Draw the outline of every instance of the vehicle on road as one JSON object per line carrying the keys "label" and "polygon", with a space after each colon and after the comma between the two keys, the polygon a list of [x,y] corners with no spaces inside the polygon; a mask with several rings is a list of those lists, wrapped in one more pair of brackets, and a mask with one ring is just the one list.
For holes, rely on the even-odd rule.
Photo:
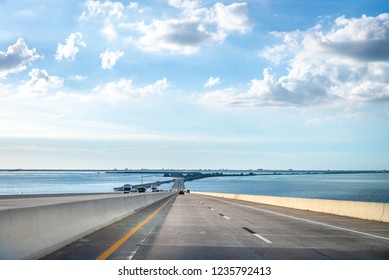
{"label": "vehicle on road", "polygon": [[144,187],[139,187],[138,190],[139,193],[142,193],[146,192],[146,188]]}
{"label": "vehicle on road", "polygon": [[122,188],[123,192],[124,193],[129,193],[132,189],[132,185],[128,184],[125,184],[125,186],[124,184]]}
{"label": "vehicle on road", "polygon": [[185,193],[183,189],[181,189],[180,191],[179,189],[179,194],[180,194],[184,195]]}

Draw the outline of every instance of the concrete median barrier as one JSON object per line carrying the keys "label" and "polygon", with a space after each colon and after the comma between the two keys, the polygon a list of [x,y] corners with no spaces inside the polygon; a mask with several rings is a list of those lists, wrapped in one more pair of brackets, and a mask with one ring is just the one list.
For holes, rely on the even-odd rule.
{"label": "concrete median barrier", "polygon": [[115,222],[129,215],[138,209],[149,205],[174,194],[170,193],[151,193],[135,195],[125,195],[119,194],[101,198],[95,198],[92,194],[90,199],[77,200],[68,202],[29,207],[11,208],[0,210],[0,259],[6,259],[10,260],[21,259],[37,259],[62,247],[88,234]]}
{"label": "concrete median barrier", "polygon": [[322,199],[292,198],[288,197],[263,196],[238,194],[215,193],[196,192],[199,194],[210,196],[240,200],[265,204],[290,208],[338,215],[383,222],[389,222],[389,204],[385,203],[359,202],[355,201],[326,200]]}

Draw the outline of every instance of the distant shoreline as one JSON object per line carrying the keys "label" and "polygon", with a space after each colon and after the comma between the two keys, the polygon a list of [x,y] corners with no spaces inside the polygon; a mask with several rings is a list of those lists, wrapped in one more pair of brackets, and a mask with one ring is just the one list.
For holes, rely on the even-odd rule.
{"label": "distant shoreline", "polygon": [[384,169],[380,170],[345,170],[329,169],[325,170],[307,169],[298,170],[290,169],[259,169],[255,170],[251,169],[246,170],[246,169],[209,169],[0,169],[0,172],[98,172],[118,174],[134,173],[141,174],[141,173],[156,174],[180,173],[185,174],[193,173],[204,174],[225,174],[227,177],[232,175],[227,173],[240,173],[235,176],[247,175],[243,173],[248,173],[251,175],[295,175],[326,174],[358,174],[381,173],[389,173],[389,170]]}

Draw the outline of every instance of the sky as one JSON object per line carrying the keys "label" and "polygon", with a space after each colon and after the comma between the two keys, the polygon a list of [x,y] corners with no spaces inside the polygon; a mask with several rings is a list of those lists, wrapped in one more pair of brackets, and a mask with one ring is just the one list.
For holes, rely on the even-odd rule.
{"label": "sky", "polygon": [[215,1],[159,0],[151,1],[1,0],[0,5],[0,169],[125,169],[261,169],[389,169],[389,5],[387,1],[343,0],[297,0]]}

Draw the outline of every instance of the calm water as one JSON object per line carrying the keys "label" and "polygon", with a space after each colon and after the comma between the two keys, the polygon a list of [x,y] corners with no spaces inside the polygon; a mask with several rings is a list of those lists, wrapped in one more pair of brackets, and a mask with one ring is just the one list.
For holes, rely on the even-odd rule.
{"label": "calm water", "polygon": [[[326,174],[304,175],[277,175],[234,177],[216,177],[203,179],[185,183],[187,189],[196,191],[249,194],[294,197],[363,201],[378,202],[389,202],[389,173],[382,173],[378,174]],[[14,172],[0,171],[0,195],[22,194],[47,194],[70,193],[106,193],[113,192],[113,187],[119,187],[125,184],[136,184],[168,180],[163,174],[120,174],[91,171],[23,171]],[[166,190],[170,188],[172,184],[164,184],[159,187]]]}
{"label": "calm water", "polygon": [[389,202],[389,173],[382,173],[380,174],[328,174],[306,175],[275,175],[244,177],[214,177],[186,183],[187,188],[199,191],[231,193],[248,194],[278,196],[308,198],[313,198],[343,200],[381,202]]}
{"label": "calm water", "polygon": [[[12,172],[0,171],[0,195],[21,194],[49,194],[72,193],[106,193],[113,192],[113,187],[120,187],[126,184],[138,184],[150,182],[169,180],[171,178],[164,178],[162,174],[119,174],[91,171],[24,171]],[[160,186],[160,190],[169,189],[168,183]]]}

